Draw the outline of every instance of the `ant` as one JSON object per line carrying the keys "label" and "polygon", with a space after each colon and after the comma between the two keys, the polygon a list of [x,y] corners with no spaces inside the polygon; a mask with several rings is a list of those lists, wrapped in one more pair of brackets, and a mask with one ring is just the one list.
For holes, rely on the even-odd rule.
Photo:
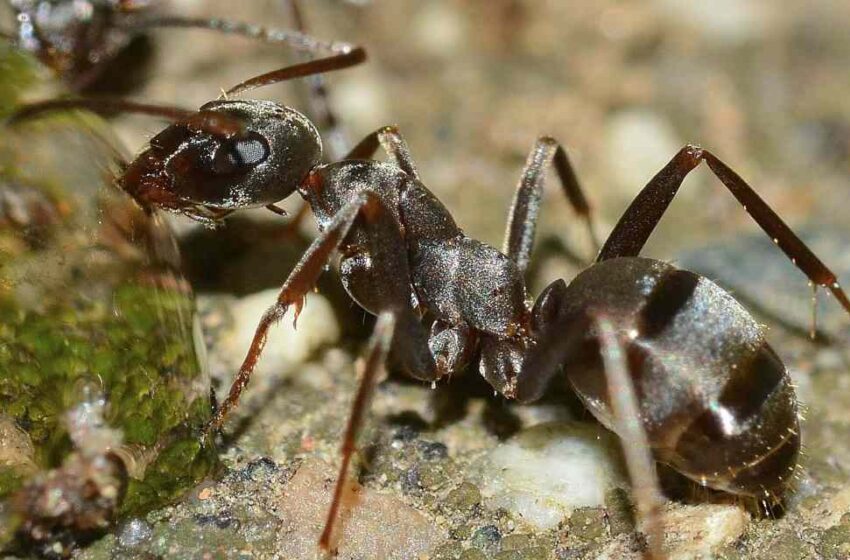
{"label": "ant", "polygon": [[[306,21],[298,0],[286,0],[296,30],[274,29],[240,22],[216,18],[193,18],[159,12],[160,0],[8,0],[16,22],[16,33],[0,31],[0,37],[35,56],[61,79],[69,90],[76,93],[125,93],[142,82],[139,74],[150,58],[152,46],[146,32],[160,28],[204,29],[270,43],[286,43],[300,53],[305,61],[309,59],[308,53],[323,49],[333,51],[347,48],[344,44],[318,42],[306,33]],[[326,86],[318,74],[311,79],[308,103],[320,130],[327,132],[331,157],[338,157],[344,153],[347,139],[331,107]]]}
{"label": "ant", "polygon": [[20,48],[33,54],[60,77],[71,91],[80,93],[105,87],[103,76],[134,48],[133,42],[145,37],[147,31],[159,28],[205,29],[267,42],[285,42],[302,51],[313,50],[309,38],[305,36],[303,18],[295,0],[288,0],[298,31],[271,29],[244,23],[214,18],[192,18],[158,12],[161,0],[8,0],[16,22],[16,31],[0,33]]}
{"label": "ant", "polygon": [[[278,212],[275,203],[297,192],[313,211],[320,232],[284,283],[276,302],[264,313],[231,389],[205,430],[205,436],[219,428],[240,398],[263,351],[269,329],[293,308],[295,321],[307,295],[335,253],[339,255],[339,273],[345,289],[362,308],[378,317],[342,441],[340,470],[319,546],[329,552],[358,432],[384,361],[390,356],[407,375],[433,385],[477,360],[480,373],[504,397],[528,404],[541,398],[552,382],[568,383],[600,422],[620,435],[640,514],[645,518],[651,556],[663,558],[659,492],[653,461],[663,462],[701,485],[766,501],[781,495],[795,473],[800,445],[797,401],[787,370],[766,339],[764,329],[731,295],[706,278],[639,254],[689,173],[703,162],[811,282],[830,291],[849,314],[850,301],[834,275],[742,178],[709,151],[688,144],[643,188],[622,216],[590,265],[569,283],[556,279],[530,304],[524,277],[530,261],[546,171],[553,166],[567,200],[595,239],[592,212],[564,148],[550,137],[539,137],[529,155],[510,210],[505,242],[502,251],[466,236],[446,209],[421,181],[405,140],[395,127],[384,127],[369,135],[339,162],[321,164],[322,145],[317,130],[303,114],[275,102],[232,98],[247,89],[351,66],[366,56],[356,47],[329,57],[283,68],[242,82],[195,112],[124,102],[109,106],[87,99],[48,101],[21,108],[18,119],[56,108],[120,109],[162,116],[176,121],[151,139],[150,144],[124,171],[116,183],[149,212],[158,208],[183,214],[213,227],[235,210],[259,206]],[[380,146],[391,157],[388,163],[371,160]]]}

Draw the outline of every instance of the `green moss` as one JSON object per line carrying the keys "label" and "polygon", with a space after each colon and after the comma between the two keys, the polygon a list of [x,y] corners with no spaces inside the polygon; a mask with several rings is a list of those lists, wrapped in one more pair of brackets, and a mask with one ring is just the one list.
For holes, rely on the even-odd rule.
{"label": "green moss", "polygon": [[210,450],[201,450],[197,438],[198,430],[209,417],[208,393],[193,394],[195,381],[200,376],[189,327],[181,319],[191,318],[191,302],[186,295],[149,286],[128,284],[115,289],[112,309],[97,307],[69,309],[68,302],[58,301],[42,313],[10,310],[10,306],[0,306],[0,321],[5,325],[0,334],[0,371],[8,372],[0,381],[0,406],[27,431],[36,449],[36,462],[43,468],[55,468],[72,448],[63,423],[64,412],[79,402],[81,387],[95,382],[106,396],[108,403],[107,421],[113,427],[122,430],[125,445],[146,448],[165,445],[153,464],[149,465],[143,481],[133,481],[127,499],[127,511],[137,512],[152,504],[172,499],[187,485],[195,482],[206,473],[213,461]]}
{"label": "green moss", "polygon": [[33,59],[12,46],[9,42],[1,41],[0,46],[0,118],[4,117],[17,103],[20,97],[35,81],[37,72],[37,66]]}
{"label": "green moss", "polygon": [[8,494],[18,489],[23,484],[24,477],[20,472],[10,467],[4,466],[0,466],[0,495]]}
{"label": "green moss", "polygon": [[149,466],[142,480],[131,480],[128,490],[128,494],[122,504],[121,511],[122,515],[140,515],[158,504],[167,503],[179,497],[186,488],[193,486],[209,473],[210,465],[215,463],[216,457],[214,448],[201,446],[197,438],[183,437],[160,454],[155,462]]}

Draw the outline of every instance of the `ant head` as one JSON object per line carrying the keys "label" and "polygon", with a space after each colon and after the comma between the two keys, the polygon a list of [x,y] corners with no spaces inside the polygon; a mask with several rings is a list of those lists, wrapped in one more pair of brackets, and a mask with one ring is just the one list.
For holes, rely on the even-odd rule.
{"label": "ant head", "polygon": [[149,148],[128,167],[121,179],[121,186],[145,207],[160,207],[195,215],[214,214],[223,211],[265,206],[283,200],[296,189],[321,158],[321,142],[318,132],[305,116],[294,110],[269,101],[251,100],[220,100],[205,104],[198,112],[167,128],[151,139]]}

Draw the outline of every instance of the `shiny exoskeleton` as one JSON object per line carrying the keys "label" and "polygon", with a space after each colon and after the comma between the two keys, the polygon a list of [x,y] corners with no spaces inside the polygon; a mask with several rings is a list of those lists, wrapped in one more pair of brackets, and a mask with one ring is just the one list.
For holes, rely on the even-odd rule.
{"label": "shiny exoskeleton", "polygon": [[[540,398],[550,384],[567,381],[601,422],[624,436],[626,447],[645,441],[643,451],[703,485],[764,499],[781,494],[794,472],[800,445],[797,403],[785,367],[766,341],[763,329],[735,299],[711,281],[661,261],[639,258],[639,253],[687,175],[703,161],[813,283],[830,290],[849,313],[850,302],[832,273],[737,174],[707,151],[687,145],[643,189],[615,227],[594,263],[568,284],[558,279],[531,304],[524,279],[532,247],[546,169],[552,164],[573,207],[593,232],[589,208],[564,150],[550,137],[539,138],[530,154],[511,209],[503,252],[466,236],[443,205],[421,182],[401,134],[390,126],[368,136],[342,161],[321,165],[321,142],[314,126],[299,112],[272,102],[224,98],[204,105],[198,112],[185,114],[155,137],[118,181],[144,208],[165,208],[211,224],[238,209],[269,206],[297,192],[310,205],[321,232],[284,284],[277,302],[262,317],[249,351],[228,396],[209,428],[217,428],[236,404],[262,352],[269,328],[295,306],[295,315],[333,254],[340,253],[339,273],[346,290],[360,306],[379,317],[344,439],[340,476],[320,546],[330,548],[343,485],[361,422],[382,361],[391,350],[397,366],[413,377],[433,384],[477,359],[482,376],[502,395],[526,403]],[[230,89],[228,96],[254,86],[308,74],[302,65],[268,74]],[[315,72],[343,67],[338,56],[309,63]],[[630,469],[637,483],[652,486],[648,469]],[[380,145],[390,154],[390,164],[369,160]],[[642,462],[640,452],[627,455],[631,466]]]}

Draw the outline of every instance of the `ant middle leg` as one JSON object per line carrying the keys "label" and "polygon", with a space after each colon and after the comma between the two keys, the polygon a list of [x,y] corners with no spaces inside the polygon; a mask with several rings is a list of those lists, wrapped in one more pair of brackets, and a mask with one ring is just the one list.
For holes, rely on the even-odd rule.
{"label": "ant middle leg", "polygon": [[346,486],[349,467],[353,456],[357,449],[356,445],[357,435],[362,425],[365,414],[369,407],[371,397],[378,382],[380,373],[383,368],[394,337],[396,316],[390,312],[383,312],[378,318],[371,337],[362,367],[362,376],[351,407],[341,446],[341,461],[336,484],[323,531],[318,542],[320,549],[329,552],[332,547],[331,541],[334,535],[334,529]]}
{"label": "ant middle leg", "polygon": [[513,260],[524,274],[528,267],[533,246],[544,182],[545,174],[549,166],[553,166],[559,178],[564,195],[578,216],[585,222],[589,237],[594,251],[598,251],[599,245],[594,226],[591,209],[564,148],[553,138],[544,136],[539,138],[529,154],[518,185],[509,214],[503,252]]}
{"label": "ant middle leg", "polygon": [[801,271],[805,273],[815,286],[821,286],[831,291],[846,311],[850,314],[850,300],[839,284],[835,275],[784,222],[762,198],[737,174],[711,153],[695,146],[687,145],[658,173],[649,182],[636,197],[620,219],[599,254],[597,262],[619,257],[632,257],[637,256],[669,206],[687,174],[704,161],[760,227]]}
{"label": "ant middle leg", "polygon": [[379,147],[383,149],[397,167],[413,178],[419,180],[419,176],[413,159],[405,139],[396,126],[385,126],[369,134],[362,140],[345,156],[345,160],[358,159],[372,159]]}

